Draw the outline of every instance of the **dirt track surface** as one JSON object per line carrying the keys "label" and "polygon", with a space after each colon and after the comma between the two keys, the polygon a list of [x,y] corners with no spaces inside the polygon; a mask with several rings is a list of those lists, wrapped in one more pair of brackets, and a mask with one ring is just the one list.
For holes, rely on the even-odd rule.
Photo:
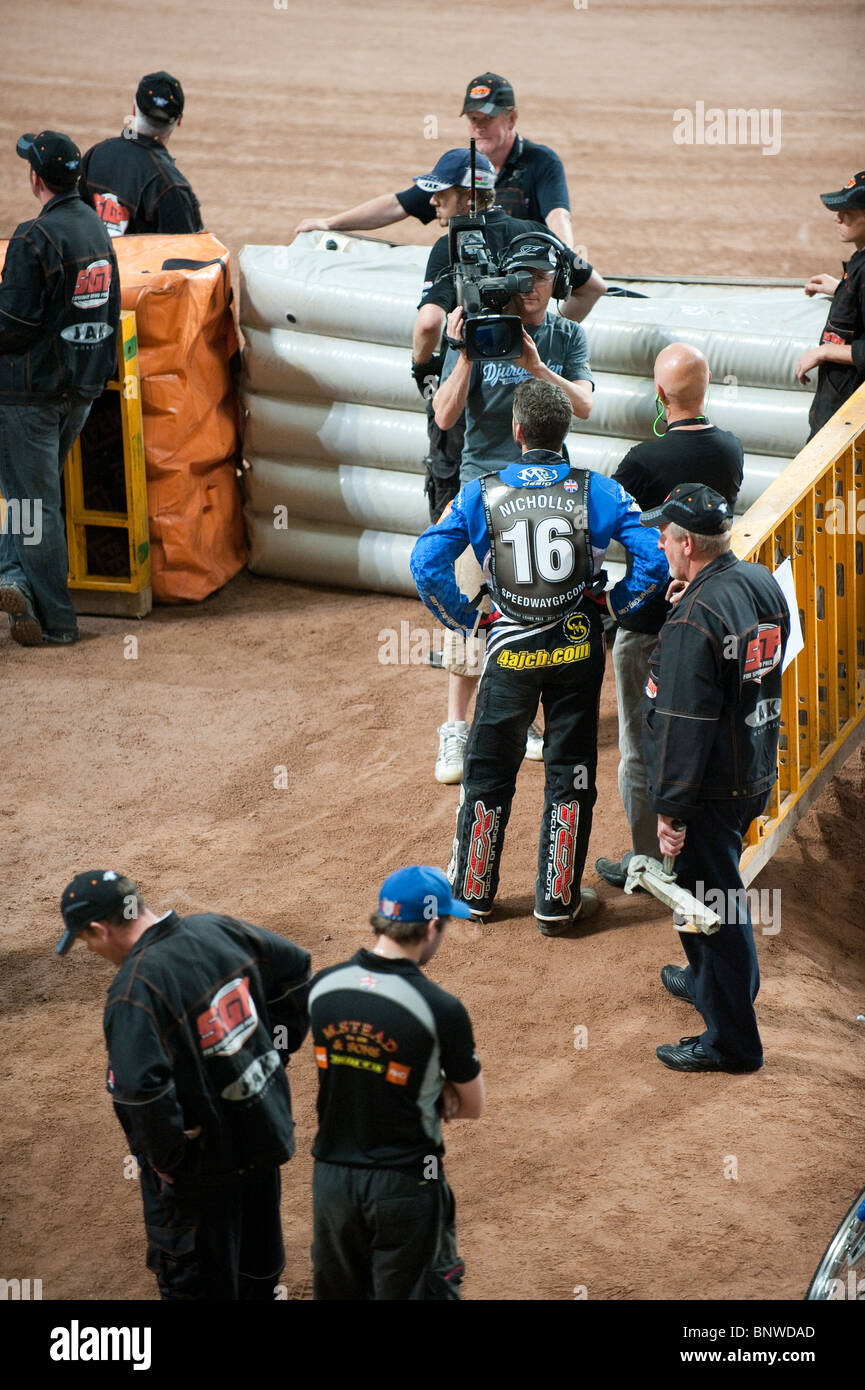
{"label": "dirt track surface", "polygon": [[[160,610],[141,626],[85,617],[77,649],[27,652],[0,635],[5,735],[0,873],[4,1049],[2,1274],[43,1279],[45,1298],[151,1297],[136,1184],[123,1178],[124,1143],[105,1092],[100,1005],[112,968],[79,948],[57,961],[58,893],[76,869],[112,865],[134,874],[154,909],[224,909],[294,937],[324,967],[369,941],[366,919],[383,876],[403,862],[447,862],[456,795],[431,779],[444,678],[420,666],[386,666],[378,660],[382,629],[433,625],[410,600],[319,591],[242,576],[200,607]],[[230,246],[285,240],[299,218],[403,185],[463,137],[456,114],[466,78],[490,66],[515,81],[523,132],[558,148],[570,176],[576,229],[601,271],[794,275],[837,269],[838,245],[817,195],[862,167],[853,6],[591,3],[584,12],[562,3],[439,6],[435,32],[428,6],[194,3],[133,10],[36,2],[4,14],[5,79],[0,148],[2,232],[36,211],[13,142],[23,129],[68,128],[84,146],[118,129],[139,74],[164,66],[182,77],[189,105],[173,149],[200,196],[207,225]],[[754,1077],[676,1075],[654,1061],[654,1046],[693,1031],[694,1014],[662,992],[657,971],[683,955],[664,911],[601,887],[604,909],[581,940],[542,941],[529,915],[543,770],[524,766],[507,839],[498,919],[481,929],[454,925],[430,973],[470,1008],[489,1089],[486,1119],[448,1130],[448,1160],[471,1299],[571,1298],[581,1284],[593,1299],[799,1299],[828,1238],[860,1184],[864,992],[862,905],[865,877],[859,833],[865,769],[858,754],[758,880],[759,890],[781,892],[781,931],[757,936],[764,984],[757,1004],[768,1064]],[[285,1172],[286,1281],[293,1296],[309,1294],[310,1172],[315,1076],[308,1045],[291,1065],[300,1151]],[[672,112],[695,104],[781,108],[783,150],[674,146]],[[625,848],[625,825],[616,790],[615,703],[610,670],[604,692],[598,805],[589,861]],[[70,60],[95,24],[101,37],[99,68]],[[51,52],[33,63],[33,35],[51,31]],[[439,115],[440,140],[423,140],[425,115]],[[274,789],[274,769],[287,766],[291,790]],[[137,660],[123,657],[129,631],[140,639]],[[402,223],[394,239],[415,239],[414,224]]]}

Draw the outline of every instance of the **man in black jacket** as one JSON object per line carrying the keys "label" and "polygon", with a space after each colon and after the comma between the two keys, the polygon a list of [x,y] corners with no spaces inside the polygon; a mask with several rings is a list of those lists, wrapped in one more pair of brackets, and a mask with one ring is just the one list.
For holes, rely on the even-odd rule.
{"label": "man in black jacket", "polygon": [[645,525],[661,527],[660,542],[677,588],[675,607],[663,625],[647,681],[644,700],[644,750],[661,854],[676,856],[675,870],[679,883],[718,911],[722,924],[715,935],[682,933],[688,968],[665,965],[660,976],[668,993],[695,1006],[706,1024],[704,1033],[655,1050],[663,1064],[678,1071],[755,1071],[764,1059],[753,1005],[759,986],[759,971],[748,904],[739,870],[743,834],[763,810],[776,777],[781,713],[782,659],[790,628],[789,610],[779,586],[765,566],[739,561],[730,549],[731,510],[721,494],[701,484],[682,484],[662,504],[640,518]]}
{"label": "man in black jacket", "polygon": [[[28,160],[30,188],[42,205],[39,216],[17,227],[8,245],[0,290],[0,487],[7,509],[0,544],[0,609],[10,615],[11,637],[22,645],[65,644],[78,640],[77,619],[67,588],[68,558],[62,504],[62,474],[66,455],[84,425],[93,402],[116,369],[120,295],[117,267],[108,236],[95,213],[82,202],[77,190],[81,153],[67,134],[45,131],[20,137],[16,153]],[[32,515],[39,524],[27,535],[20,519]]]}
{"label": "man in black jacket", "polygon": [[806,350],[797,361],[796,374],[800,383],[808,383],[811,369],[818,367],[817,385],[809,417],[811,439],[865,380],[865,169],[850,178],[844,188],[820,196],[825,206],[834,213],[836,229],[840,241],[855,248],[850,260],[843,263],[843,276],[840,280],[826,273],[810,277],[805,287],[805,294],[810,297],[820,293],[833,297],[831,307],[818,348]]}
{"label": "man in black jacket", "polygon": [[111,237],[126,235],[195,233],[202,230],[200,207],[190,184],[177,167],[166,146],[175,128],[181,124],[185,100],[180,82],[165,71],[144,75],[135,93],[133,117],[120,136],[100,141],[86,152],[82,161],[82,194],[99,215]]}
{"label": "man in black jacket", "polygon": [[103,1023],[108,1052],[107,1089],[140,1170],[147,1243],[147,1260],[165,1300],[216,1299],[272,1300],[284,1262],[280,1214],[280,1167],[294,1153],[294,1130],[285,1064],[302,1043],[308,1028],[309,954],[284,938],[228,916],[204,914],[180,918],[172,910],[158,918],[143,902],[134,883],[114,871],[80,872],[66,887],[60,904],[66,930],[56,949],[63,956],[80,936],[91,951],[119,967],[108,994]]}
{"label": "man in black jacket", "polygon": [[[644,510],[658,506],[679,483],[698,481],[719,492],[733,509],[743,480],[743,447],[736,435],[712,425],[703,412],[710,381],[709,364],[703,353],[691,345],[677,342],[664,347],[655,360],[654,375],[657,397],[666,419],[663,436],[643,442],[629,450],[613,476]],[[655,817],[648,800],[646,769],[642,753],[642,696],[652,652],[670,606],[662,594],[635,612],[619,620],[612,652],[617,694],[619,750],[618,786],[631,831],[632,848],[617,859],[600,858],[594,863],[597,874],[613,886],[624,888],[631,854],[659,857]]]}

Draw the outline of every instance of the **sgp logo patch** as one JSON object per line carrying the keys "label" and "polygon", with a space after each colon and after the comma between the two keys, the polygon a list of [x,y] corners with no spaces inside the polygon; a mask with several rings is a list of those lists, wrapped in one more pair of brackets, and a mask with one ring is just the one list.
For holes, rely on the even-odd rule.
{"label": "sgp logo patch", "polygon": [[110,261],[103,259],[92,262],[78,273],[71,303],[77,308],[97,308],[107,303],[111,286],[112,268]]}

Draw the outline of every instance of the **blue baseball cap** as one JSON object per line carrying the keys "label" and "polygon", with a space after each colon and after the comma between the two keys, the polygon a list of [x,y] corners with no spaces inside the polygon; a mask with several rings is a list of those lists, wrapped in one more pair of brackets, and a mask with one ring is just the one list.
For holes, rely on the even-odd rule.
{"label": "blue baseball cap", "polygon": [[465,903],[452,897],[450,885],[445,875],[440,869],[429,866],[412,866],[394,872],[385,880],[380,891],[378,909],[381,915],[394,921],[415,922],[429,921],[437,917],[453,916],[466,919],[471,917],[472,909]]}
{"label": "blue baseball cap", "polygon": [[[471,165],[471,156],[469,148],[457,148],[445,152],[440,158],[431,173],[421,176],[416,176],[412,181],[424,191],[431,193],[442,191],[451,187],[470,187],[471,181],[470,169]],[[495,187],[496,176],[494,167],[488,158],[476,151],[476,177],[475,184],[477,189],[491,189]]]}

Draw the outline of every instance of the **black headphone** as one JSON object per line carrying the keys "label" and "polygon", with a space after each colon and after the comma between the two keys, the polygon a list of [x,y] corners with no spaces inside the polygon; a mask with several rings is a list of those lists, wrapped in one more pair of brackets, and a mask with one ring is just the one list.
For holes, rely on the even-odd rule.
{"label": "black headphone", "polygon": [[552,290],[552,297],[559,301],[569,298],[571,291],[571,263],[568,251],[564,244],[552,234],[541,232],[530,232],[520,234],[511,241],[506,250],[502,265],[502,273],[506,273],[513,268],[513,263],[518,257],[520,244],[528,242],[543,243],[555,251],[557,259]]}

